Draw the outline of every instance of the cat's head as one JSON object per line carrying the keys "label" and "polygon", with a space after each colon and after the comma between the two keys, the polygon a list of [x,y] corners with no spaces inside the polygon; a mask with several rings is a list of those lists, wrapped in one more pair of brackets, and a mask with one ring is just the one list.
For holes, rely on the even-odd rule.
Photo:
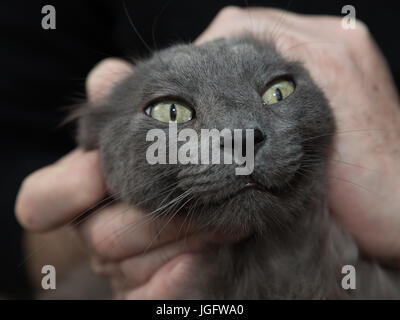
{"label": "cat's head", "polygon": [[[152,57],[141,61],[135,65],[133,74],[116,87],[103,105],[87,109],[80,121],[80,143],[88,148],[98,147],[101,152],[105,177],[110,193],[150,212],[155,212],[160,215],[185,214],[194,223],[200,226],[231,231],[263,231],[295,223],[296,217],[309,202],[323,195],[328,150],[331,146],[334,122],[329,105],[320,89],[315,85],[307,72],[297,63],[289,62],[281,57],[271,45],[259,42],[249,37],[236,39],[221,39],[198,46],[190,45],[179,45],[154,53]],[[238,175],[235,170],[239,164],[205,164],[201,159],[201,129],[252,129],[254,136],[254,169],[250,175]],[[183,129],[193,129],[199,138],[197,158],[199,164],[183,164],[178,160],[176,164],[169,163],[170,146],[169,121],[177,122],[178,134]],[[164,142],[148,133],[153,129],[160,129],[165,133],[166,141],[165,149],[155,143]],[[152,164],[148,157],[151,152],[158,157],[165,150],[167,164]],[[195,154],[185,153],[189,149],[179,150],[186,143],[180,140],[177,152],[196,158]]]}

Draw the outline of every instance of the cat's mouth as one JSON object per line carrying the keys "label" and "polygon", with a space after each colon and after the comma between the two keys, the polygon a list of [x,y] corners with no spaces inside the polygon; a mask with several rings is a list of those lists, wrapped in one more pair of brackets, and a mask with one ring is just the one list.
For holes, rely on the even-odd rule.
{"label": "cat's mouth", "polygon": [[210,179],[210,177],[201,175],[196,176],[197,179],[186,179],[186,177],[181,177],[179,182],[181,190],[190,190],[194,200],[209,205],[222,205],[233,200],[245,200],[260,196],[272,200],[292,190],[287,187],[289,185],[296,185],[295,180],[299,180],[295,173],[294,173],[279,180],[275,179],[268,180],[263,176],[258,177],[257,175],[253,174],[246,176],[237,176],[233,179],[226,179],[227,181],[220,177],[219,179]]}
{"label": "cat's mouth", "polygon": [[267,187],[256,181],[254,178],[250,177],[248,182],[244,183],[244,185],[239,189],[239,193],[248,192],[246,191],[256,190],[272,194],[276,195],[277,194],[281,191],[281,188],[277,187]]}
{"label": "cat's mouth", "polygon": [[215,189],[201,192],[202,197],[205,197],[207,202],[216,204],[220,205],[226,202],[238,197],[242,198],[245,197],[252,192],[266,194],[264,195],[268,196],[278,197],[285,190],[281,187],[277,186],[270,186],[268,187],[257,181],[253,177],[249,176],[243,181],[237,183],[235,187],[231,186],[233,190],[229,191],[225,188],[220,189],[215,191]]}
{"label": "cat's mouth", "polygon": [[265,187],[258,183],[254,181],[252,181],[244,184],[244,185],[240,190],[239,188],[239,192],[244,192],[252,190],[267,191]]}

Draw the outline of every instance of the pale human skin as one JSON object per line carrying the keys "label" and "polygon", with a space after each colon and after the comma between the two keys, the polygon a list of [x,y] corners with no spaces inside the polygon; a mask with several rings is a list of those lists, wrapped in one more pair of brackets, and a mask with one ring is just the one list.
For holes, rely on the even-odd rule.
{"label": "pale human skin", "polygon": [[[208,28],[201,34],[195,43],[200,44],[219,37],[231,37],[246,32],[250,32],[261,38],[275,41],[279,50],[290,59],[300,60],[310,72],[314,80],[324,91],[334,111],[338,127],[334,151],[331,156],[330,203],[332,211],[343,225],[354,237],[361,248],[368,254],[385,261],[398,262],[400,255],[400,195],[400,109],[398,95],[386,63],[364,24],[358,20],[354,31],[341,28],[341,17],[298,15],[275,9],[227,7],[220,11]],[[140,222],[143,218],[139,211],[117,202],[101,210],[78,225],[77,230],[90,250],[96,271],[109,277],[118,298],[133,299],[162,299],[173,298],[186,277],[190,277],[195,253],[206,241],[215,241],[208,235],[189,232],[189,239],[183,240],[185,233],[180,231],[180,221],[168,224],[157,240],[153,241],[163,221],[144,225],[133,232],[125,232],[116,237],[115,233],[129,223]],[[53,164],[33,173],[24,180],[16,204],[16,214],[21,224],[28,230],[41,231],[54,229],[67,223],[86,209],[101,201],[106,194],[97,151],[86,152],[77,149]],[[103,99],[114,85],[132,71],[132,67],[120,59],[108,59],[98,64],[89,75],[87,81],[88,98],[93,101]]]}

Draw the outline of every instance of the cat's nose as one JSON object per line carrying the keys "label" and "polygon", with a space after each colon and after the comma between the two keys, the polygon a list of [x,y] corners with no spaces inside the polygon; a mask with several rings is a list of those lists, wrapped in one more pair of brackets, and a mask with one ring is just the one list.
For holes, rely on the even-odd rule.
{"label": "cat's nose", "polygon": [[[252,130],[254,130],[254,146],[255,152],[261,144],[265,139],[265,135],[264,134],[260,129],[257,128]],[[242,155],[245,155],[246,153],[246,145],[247,147],[246,138],[246,130],[242,130],[242,134],[239,137],[240,140],[241,138],[242,151]],[[224,139],[221,139],[221,148],[225,147],[224,146]],[[234,140],[232,140],[232,150],[234,147]],[[237,139],[237,136],[234,138]]]}
{"label": "cat's nose", "polygon": [[254,128],[254,145],[260,144],[261,143],[265,140],[265,136],[263,132],[260,130],[256,128],[255,130]]}
{"label": "cat's nose", "polygon": [[[255,154],[259,147],[264,140],[265,140],[265,136],[262,131],[256,128],[257,129],[253,129],[254,131],[254,152]],[[246,153],[246,135],[245,131],[243,131],[242,136],[242,155],[245,155]]]}

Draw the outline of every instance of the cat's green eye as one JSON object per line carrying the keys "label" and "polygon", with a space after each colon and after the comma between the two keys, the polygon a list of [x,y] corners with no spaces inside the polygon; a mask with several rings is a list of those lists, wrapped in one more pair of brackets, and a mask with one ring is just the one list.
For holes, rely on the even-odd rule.
{"label": "cat's green eye", "polygon": [[169,122],[184,123],[192,120],[193,116],[193,111],[189,108],[179,103],[173,102],[159,102],[145,109],[145,113],[155,119],[159,121],[169,123]]}
{"label": "cat's green eye", "polygon": [[294,92],[295,86],[293,82],[288,80],[280,80],[272,83],[267,89],[262,96],[262,99],[265,104],[269,105],[277,103],[286,98]]}

